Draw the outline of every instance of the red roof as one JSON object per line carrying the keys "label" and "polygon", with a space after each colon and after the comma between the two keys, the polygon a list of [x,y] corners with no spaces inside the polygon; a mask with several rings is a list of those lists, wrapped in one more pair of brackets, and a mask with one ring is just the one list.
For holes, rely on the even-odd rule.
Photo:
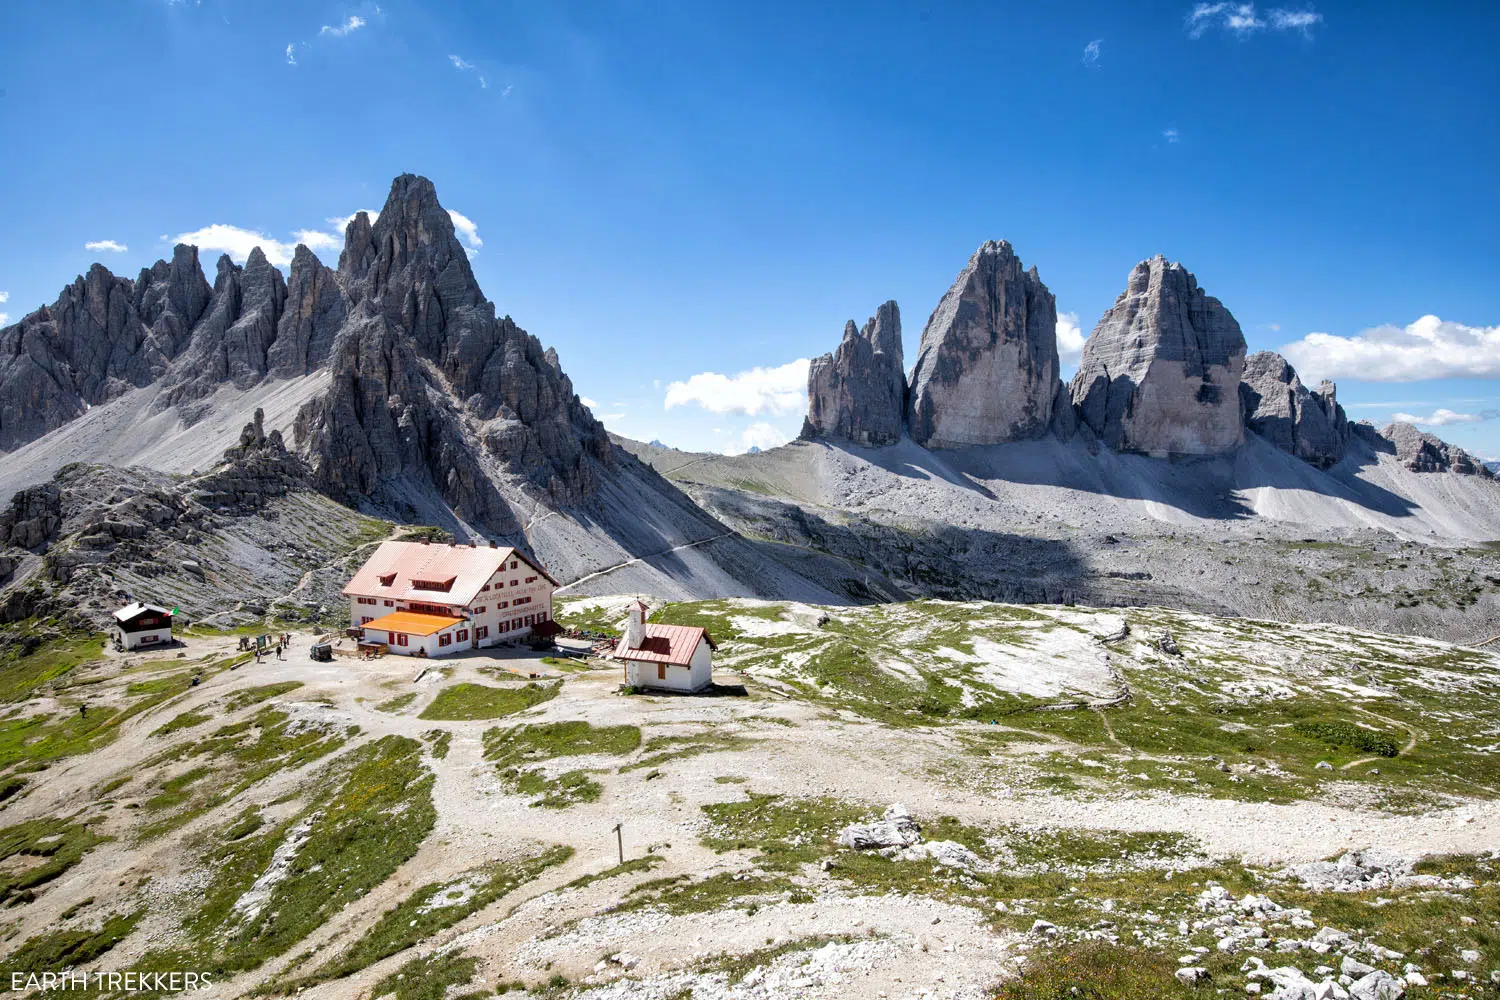
{"label": "red roof", "polygon": [[[556,585],[556,580],[521,553],[510,547],[473,547],[465,545],[426,544],[419,542],[388,541],[381,544],[341,592],[346,595],[422,601],[455,606],[469,605],[479,595],[483,586],[512,559],[518,559],[529,569]],[[422,583],[436,584],[438,589],[418,585]]]}
{"label": "red roof", "polygon": [[683,665],[689,665],[700,641],[707,641],[711,649],[717,647],[704,628],[678,625],[646,624],[644,637],[639,646],[630,648],[616,647],[615,658]]}

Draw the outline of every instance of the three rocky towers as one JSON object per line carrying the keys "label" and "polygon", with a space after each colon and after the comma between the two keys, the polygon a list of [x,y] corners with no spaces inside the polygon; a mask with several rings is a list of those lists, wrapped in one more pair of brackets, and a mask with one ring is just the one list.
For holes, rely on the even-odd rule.
{"label": "three rocky towers", "polygon": [[1308,390],[1285,359],[1269,351],[1246,357],[1246,341],[1234,316],[1181,265],[1157,256],[1136,265],[1122,294],[1100,320],[1085,345],[1080,365],[1069,385],[1059,379],[1055,300],[1034,267],[1025,269],[1009,243],[989,241],[976,251],[927,321],[909,383],[905,375],[898,306],[887,301],[861,330],[849,321],[837,351],[813,360],[809,372],[809,410],[802,437],[838,439],[869,447],[895,444],[904,432],[925,448],[954,448],[1032,439],[1051,433],[1066,441],[1082,429],[1113,450],[1160,456],[1221,455],[1240,447],[1247,427],[1283,449],[1323,469],[1340,461],[1352,431],[1330,381]]}

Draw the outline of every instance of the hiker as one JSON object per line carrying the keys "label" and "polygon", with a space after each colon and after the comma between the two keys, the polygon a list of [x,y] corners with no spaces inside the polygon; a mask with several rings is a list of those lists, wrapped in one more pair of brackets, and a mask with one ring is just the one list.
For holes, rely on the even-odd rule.
{"label": "hiker", "polygon": [[284,659],[283,654],[283,647],[279,644],[276,651],[278,660]]}
{"label": "hiker", "polygon": [[79,706],[80,712],[80,717],[86,720],[87,708],[86,704],[81,703]]}

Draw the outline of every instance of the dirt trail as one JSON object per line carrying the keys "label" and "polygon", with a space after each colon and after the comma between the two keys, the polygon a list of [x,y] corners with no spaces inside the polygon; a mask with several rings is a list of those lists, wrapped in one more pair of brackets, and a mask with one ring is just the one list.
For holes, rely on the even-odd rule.
{"label": "dirt trail", "polygon": [[556,593],[561,594],[565,591],[632,565],[649,561],[676,552],[705,545],[724,538],[733,537],[736,533],[730,530],[710,537],[673,546],[651,554],[633,558],[587,574],[557,588]]}

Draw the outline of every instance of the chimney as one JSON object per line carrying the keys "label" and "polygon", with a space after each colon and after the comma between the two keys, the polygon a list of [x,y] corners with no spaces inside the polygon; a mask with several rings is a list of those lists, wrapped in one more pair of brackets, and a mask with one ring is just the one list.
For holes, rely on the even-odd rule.
{"label": "chimney", "polygon": [[422,545],[430,545],[430,538],[426,537],[422,538]]}
{"label": "chimney", "polygon": [[493,549],[497,548],[497,543],[493,540],[489,540],[489,548]]}

